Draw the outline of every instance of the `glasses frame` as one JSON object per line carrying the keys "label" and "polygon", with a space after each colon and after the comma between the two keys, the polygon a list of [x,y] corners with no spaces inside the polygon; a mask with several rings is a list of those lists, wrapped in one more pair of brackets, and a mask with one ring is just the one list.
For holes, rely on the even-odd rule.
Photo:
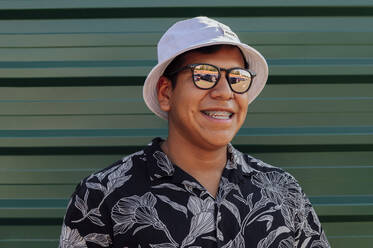
{"label": "glasses frame", "polygon": [[[225,71],[226,72],[225,76],[228,84],[231,90],[235,93],[239,94],[243,94],[247,92],[250,88],[252,84],[253,80],[256,75],[255,72],[252,71],[248,69],[239,67],[227,68],[229,69],[218,67],[218,66],[206,63],[194,63],[196,64],[192,64],[184,66],[168,74],[171,76],[182,71],[187,69],[191,69],[193,82],[196,87],[203,90],[207,90],[211,89],[216,86],[219,81],[221,77],[221,71]],[[214,84],[211,87],[207,88],[202,88],[197,85],[194,78],[194,73],[195,75],[194,69],[200,65],[206,65],[211,66],[217,69],[218,73],[218,77]],[[229,75],[231,71],[236,70],[234,69],[238,69],[246,71],[250,74],[251,78],[250,84],[248,88],[243,92],[238,92],[233,89],[229,79]]]}

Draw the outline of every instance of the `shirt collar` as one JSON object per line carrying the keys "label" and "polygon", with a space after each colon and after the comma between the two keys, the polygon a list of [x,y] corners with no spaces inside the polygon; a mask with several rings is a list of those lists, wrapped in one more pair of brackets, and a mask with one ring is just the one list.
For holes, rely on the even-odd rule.
{"label": "shirt collar", "polygon": [[[158,137],[152,140],[152,141],[145,150],[149,172],[149,178],[153,181],[166,177],[173,177],[175,173],[175,167],[167,156],[162,150],[160,145],[165,140]],[[237,172],[237,177],[240,178],[243,176],[248,176],[254,169],[249,165],[249,161],[245,161],[245,156],[241,152],[234,148],[232,144],[229,143],[227,149],[228,154],[227,158],[227,163],[225,168],[223,172],[223,175],[227,173],[232,174],[232,172]]]}
{"label": "shirt collar", "polygon": [[160,145],[164,141],[162,138],[158,137],[152,140],[152,141],[145,150],[146,157],[147,159],[147,163],[149,172],[149,176],[152,181],[165,177],[170,177],[174,175],[175,170],[174,166],[170,160],[167,156],[162,150]]}
{"label": "shirt collar", "polygon": [[[255,170],[251,165],[251,157],[250,157],[235,149],[231,143],[230,144],[229,142],[227,152],[228,150],[228,163],[226,168],[229,169],[232,167],[231,169],[236,169],[241,174],[244,176],[248,176]],[[229,162],[230,163],[232,164],[230,166]]]}

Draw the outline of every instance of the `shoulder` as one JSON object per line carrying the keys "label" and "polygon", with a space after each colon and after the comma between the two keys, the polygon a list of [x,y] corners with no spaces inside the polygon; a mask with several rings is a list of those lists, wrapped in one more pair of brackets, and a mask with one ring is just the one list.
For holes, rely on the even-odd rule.
{"label": "shoulder", "polygon": [[107,167],[99,171],[92,174],[84,180],[87,181],[91,180],[92,178],[96,178],[101,182],[106,182],[109,178],[110,175],[114,176],[116,174],[112,174],[115,172],[119,173],[123,173],[125,171],[131,170],[135,163],[136,164],[141,163],[141,161],[145,161],[145,157],[144,150],[139,151],[126,156]]}
{"label": "shoulder", "polygon": [[276,166],[265,162],[248,154],[242,153],[242,155],[244,158],[246,166],[250,167],[251,168],[257,172],[267,173],[271,172],[275,172],[286,175],[290,175],[287,171],[282,168]]}
{"label": "shoulder", "polygon": [[140,150],[141,151],[136,152],[124,157],[121,159],[116,161],[109,166],[96,172],[95,172],[81,180],[74,191],[73,196],[82,196],[87,198],[86,194],[89,194],[90,201],[96,202],[101,200],[114,192],[119,188],[127,185],[129,181],[133,176],[137,170],[141,170],[145,167],[140,164],[145,160],[144,151]]}
{"label": "shoulder", "polygon": [[235,161],[241,169],[244,175],[246,175],[251,181],[254,185],[262,187],[266,187],[265,183],[266,184],[271,184],[266,186],[286,187],[290,187],[294,189],[299,192],[303,191],[302,190],[298,182],[294,176],[282,168],[269,164],[263,161],[248,154],[241,152],[236,149],[233,149]]}
{"label": "shoulder", "polygon": [[126,156],[119,160],[113,163],[109,166],[101,170],[90,175],[82,180],[81,183],[82,186],[88,188],[102,191],[105,195],[110,192],[121,186],[128,181],[137,170],[141,170],[142,166],[141,165],[146,159],[144,153],[144,149]]}
{"label": "shoulder", "polygon": [[244,153],[235,148],[230,144],[229,143],[228,150],[228,151],[231,155],[231,159],[234,164],[238,164],[242,167],[242,171],[247,174],[251,172],[264,172],[277,171],[280,173],[286,173],[285,170],[262,161],[262,160],[256,158],[246,153]]}
{"label": "shoulder", "polygon": [[160,149],[159,143],[161,142],[161,138],[152,139],[154,140],[142,149],[126,156],[103,169],[91,174],[82,180],[80,182],[76,188],[74,194],[82,195],[86,194],[87,191],[99,201],[103,198],[109,198],[108,195],[114,195],[117,197],[128,194],[134,194],[148,189],[150,183],[150,179],[148,169],[148,164],[156,151]]}
{"label": "shoulder", "polygon": [[295,233],[297,241],[304,246],[308,243],[317,244],[323,247],[330,247],[324,233],[317,215],[311,203],[298,182],[293,175],[283,169],[264,162],[247,154],[239,153],[241,157],[241,162],[249,173],[246,173],[246,177],[251,186],[258,190],[255,192],[260,196],[256,198],[262,203],[262,206],[268,204],[275,204],[275,209],[280,209],[279,213],[282,217],[287,228]]}
{"label": "shoulder", "polygon": [[[144,152],[142,149],[141,151],[128,155],[105,168],[88,176],[79,182],[71,196],[70,200],[67,206],[67,211],[65,217],[65,222],[73,221],[70,223],[82,223],[87,218],[92,222],[99,226],[103,226],[112,206],[118,198],[121,198],[123,194],[130,194],[134,191],[139,190],[136,184],[131,182],[136,174],[147,174],[140,171],[145,167],[141,165],[144,158]],[[134,169],[136,167],[139,169]]]}

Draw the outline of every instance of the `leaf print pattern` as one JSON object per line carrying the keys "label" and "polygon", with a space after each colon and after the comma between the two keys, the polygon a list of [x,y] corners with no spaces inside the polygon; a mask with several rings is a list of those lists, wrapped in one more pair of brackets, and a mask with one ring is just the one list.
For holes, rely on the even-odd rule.
{"label": "leaf print pattern", "polygon": [[187,206],[188,208],[193,214],[189,233],[183,241],[181,247],[185,247],[192,244],[197,238],[197,237],[210,232],[214,230],[214,206],[213,208],[214,203],[211,198],[206,198],[205,200],[201,200],[199,197],[191,196],[189,199]]}
{"label": "leaf print pattern", "polygon": [[308,247],[313,248],[331,248],[310,202],[301,189],[297,181],[289,174],[278,168],[270,166],[236,150],[230,145],[228,146],[227,163],[222,175],[216,197],[211,196],[205,188],[178,167],[173,165],[162,151],[158,142],[155,142],[144,150],[126,157],[107,168],[88,177],[79,184],[69,204],[61,234],[60,247],[91,247],[181,248],[200,248],[207,247],[240,248],[250,247],[269,248],[277,247],[282,248]]}
{"label": "leaf print pattern", "polygon": [[83,200],[77,195],[76,194],[75,204],[74,202],[75,207],[81,211],[83,216],[84,215],[87,214],[88,208],[87,201],[89,193],[89,189],[88,191],[87,189],[84,197],[84,200]]}
{"label": "leaf print pattern", "polygon": [[131,178],[131,175],[126,175],[127,172],[132,168],[133,164],[131,157],[127,157],[129,158],[121,164],[118,168],[108,175],[107,191],[106,194],[108,194],[114,191],[115,189],[120,187],[125,183]]}
{"label": "leaf print pattern", "polygon": [[191,211],[194,216],[196,216],[201,213],[204,212],[209,212],[214,210],[213,204],[214,206],[214,201],[210,198],[205,198],[207,199],[203,200],[199,198],[194,196],[190,196],[188,202],[187,206],[189,211]]}
{"label": "leaf print pattern", "polygon": [[[99,172],[95,174],[93,174],[89,177],[87,181],[88,181],[92,178],[95,177],[101,182],[105,179],[107,175],[111,174],[113,171],[118,169],[118,166],[114,166],[106,170]],[[144,154],[144,151],[139,151],[123,158],[120,164],[125,164],[131,159],[135,156],[139,156]]]}
{"label": "leaf print pattern", "polygon": [[295,244],[294,246],[295,242],[294,238],[290,236],[291,237],[287,237],[289,238],[283,240],[279,243],[279,247],[277,248],[296,248]]}
{"label": "leaf print pattern", "polygon": [[88,215],[88,219],[93,223],[99,226],[105,226],[105,224],[100,220],[101,219],[93,215],[101,216],[100,212],[99,214],[97,207],[96,209],[92,209],[95,211],[92,211],[90,215]]}
{"label": "leaf print pattern", "polygon": [[[230,144],[228,146],[228,153],[229,151],[232,155],[232,160],[235,165],[234,164],[233,168],[237,168],[236,164],[239,164],[241,167],[243,171],[243,172],[248,174],[256,170],[254,169],[245,161],[244,156],[242,153],[237,150]],[[231,167],[233,166],[229,166]]]}
{"label": "leaf print pattern", "polygon": [[222,202],[222,206],[226,207],[235,217],[238,222],[240,223],[241,221],[241,219],[239,211],[235,204],[232,203],[232,202],[225,200]]}
{"label": "leaf print pattern", "polygon": [[88,212],[88,203],[89,190],[87,189],[83,201],[77,194],[76,197],[75,202],[74,204],[77,209],[80,210],[83,216],[81,219],[75,220],[71,222],[75,223],[79,222],[87,218],[93,223],[99,226],[104,226],[105,224],[97,217],[101,217],[101,215],[97,207],[92,209]]}
{"label": "leaf print pattern", "polygon": [[218,206],[218,210],[216,222],[215,227],[216,225],[216,235],[219,240],[222,241],[224,240],[224,235],[222,231],[220,230],[219,225],[222,218],[221,216],[221,212]]}
{"label": "leaf print pattern", "polygon": [[127,232],[134,224],[139,223],[137,224],[154,225],[158,229],[162,229],[160,222],[157,217],[157,213],[154,208],[156,201],[155,197],[151,193],[147,193],[141,197],[137,196],[133,196],[120,199],[114,207],[112,211],[112,218],[116,223],[114,226],[114,235]]}
{"label": "leaf print pattern", "polygon": [[130,197],[126,197],[119,200],[112,210],[112,218],[115,222],[114,229],[114,235],[122,234],[127,232],[130,229],[136,224],[138,224],[146,227],[151,226],[157,230],[161,230],[165,232],[167,236],[173,244],[177,244],[176,243],[171,236],[166,226],[162,222],[159,218],[156,210],[154,207],[157,201],[155,197],[152,193],[149,192],[144,195],[140,197],[136,195]]}
{"label": "leaf print pattern", "polygon": [[77,229],[72,229],[64,224],[62,226],[61,238],[60,239],[59,248],[73,248],[71,247],[78,248],[87,248],[87,246],[84,238],[80,236],[80,235]]}
{"label": "leaf print pattern", "polygon": [[254,158],[250,156],[246,156],[251,160],[249,161],[258,165],[258,166],[270,168],[277,168],[269,164],[265,163],[262,161],[258,159]]}
{"label": "leaf print pattern", "polygon": [[174,173],[174,167],[169,159],[168,159],[166,154],[162,152],[158,151],[153,154],[153,155],[157,162],[157,164],[159,167],[160,168],[170,176]]}
{"label": "leaf print pattern", "polygon": [[320,234],[320,230],[315,230],[311,227],[309,221],[308,223],[307,218],[310,214],[317,223],[319,221],[317,216],[315,212],[311,207],[311,205],[308,200],[303,198],[302,204],[299,208],[297,214],[294,219],[295,219],[296,227],[298,229],[300,229],[304,232],[306,236],[309,236],[318,235],[319,232]]}
{"label": "leaf print pattern", "polygon": [[186,218],[187,216],[187,208],[175,202],[170,200],[167,196],[157,195],[158,198],[164,202],[170,205],[172,208],[185,214]]}
{"label": "leaf print pattern", "polygon": [[225,200],[228,194],[233,190],[235,190],[242,195],[240,191],[238,186],[236,184],[229,182],[228,178],[222,177],[220,183],[218,192],[218,196],[217,198],[221,200],[219,201]]}
{"label": "leaf print pattern", "polygon": [[107,192],[106,186],[105,188],[102,184],[98,183],[87,182],[86,185],[87,187],[91,189],[98,190],[106,194]]}
{"label": "leaf print pattern", "polygon": [[115,166],[111,168],[102,172],[99,172],[95,174],[93,174],[89,177],[87,181],[89,181],[94,177],[95,177],[101,182],[105,179],[107,175],[111,173],[116,169],[118,168]]}
{"label": "leaf print pattern", "polygon": [[227,160],[226,169],[232,170],[235,169],[237,169],[237,165],[236,162],[231,159],[229,159]]}
{"label": "leaf print pattern", "polygon": [[[286,224],[291,230],[295,232],[299,225],[296,220],[302,212],[296,209],[305,210],[303,207],[304,205],[301,197],[302,194],[298,185],[295,179],[289,175],[285,173],[280,173],[276,171],[264,173],[258,173],[252,177],[252,183],[260,188],[262,195],[262,199],[264,206],[267,202],[271,202],[277,204],[276,208],[280,209],[283,216]],[[299,218],[303,220],[305,218]]]}
{"label": "leaf print pattern", "polygon": [[245,248],[245,242],[243,237],[240,232],[235,238],[234,240],[230,240],[227,244],[222,247],[223,248]]}
{"label": "leaf print pattern", "polygon": [[278,236],[285,232],[289,232],[290,231],[287,227],[283,226],[282,226],[277,229],[270,232],[269,235],[261,240],[260,241],[258,244],[257,248],[268,248],[275,240]]}
{"label": "leaf print pattern", "polygon": [[253,202],[252,204],[253,193],[248,194],[245,200],[241,195],[234,194],[233,197],[235,198],[244,204],[248,206],[250,210],[253,209]]}
{"label": "leaf print pattern", "polygon": [[[131,169],[133,165],[132,160],[132,156],[128,156],[122,161],[124,162],[120,164],[111,168],[109,173],[102,172],[99,176],[102,180],[103,177],[108,175],[108,181],[106,187],[101,184],[89,182],[86,182],[87,190],[83,201],[77,194],[76,197],[75,205],[82,213],[83,217],[79,219],[71,221],[73,223],[77,223],[82,221],[87,218],[93,223],[99,226],[106,226],[100,219],[101,215],[99,209],[105,200],[115,189],[120,187],[130,179],[132,175],[125,175]],[[92,208],[92,209],[88,211],[88,197],[89,191],[88,189],[94,189],[103,192],[105,196],[103,198],[96,208]],[[87,180],[93,178],[91,175]]]}
{"label": "leaf print pattern", "polygon": [[[92,176],[88,177],[87,181],[89,181],[93,178],[96,177],[101,183],[107,176],[107,175],[111,174],[114,170],[117,170],[120,165],[118,166],[114,166],[106,170],[101,171],[91,175]],[[145,153],[142,151],[138,151],[140,152],[137,152],[125,157],[122,159],[120,164],[126,164],[132,157],[137,156],[143,155]]]}
{"label": "leaf print pattern", "polygon": [[185,190],[184,189],[173,184],[168,183],[164,183],[162,184],[153,186],[151,187],[155,189],[164,188],[169,189],[177,191],[181,191],[185,192]]}
{"label": "leaf print pattern", "polygon": [[263,196],[270,201],[277,205],[286,204],[293,204],[297,205],[297,203],[291,201],[297,201],[296,196],[300,194],[296,181],[292,177],[282,174],[276,171],[265,173],[258,173],[252,177],[252,183],[260,188]]}
{"label": "leaf print pattern", "polygon": [[[296,211],[291,212],[289,207],[297,208],[301,202],[300,197],[301,193],[296,181],[290,176],[275,171],[268,173],[258,173],[252,177],[253,184],[260,188],[263,197],[253,205],[252,201],[254,196],[250,193],[245,200],[241,195],[234,194],[234,197],[239,200],[250,208],[251,212],[245,216],[245,218],[241,223],[239,220],[241,227],[241,231],[231,243],[240,239],[240,236],[243,236],[245,228],[257,222],[266,222],[266,230],[268,231],[272,228],[273,220],[272,214],[280,209],[283,214],[285,221],[290,227],[294,226],[295,218],[294,218]],[[285,230],[291,230],[287,227],[283,226],[278,228],[277,230],[272,230],[267,237],[263,239],[258,243],[258,247],[267,247],[271,245],[279,234]],[[303,229],[307,236],[316,234],[314,233],[307,233],[308,224]],[[272,203],[271,202],[277,205],[266,210],[265,210],[268,203]],[[294,217],[291,220],[290,217]]]}
{"label": "leaf print pattern", "polygon": [[273,216],[269,215],[263,215],[265,216],[261,216],[260,219],[259,217],[257,221],[263,221],[267,222],[266,227],[266,231],[267,231],[271,228],[273,220]]}
{"label": "leaf print pattern", "polygon": [[325,235],[325,233],[323,233],[320,240],[314,240],[311,245],[311,248],[320,248],[329,247],[329,244]]}
{"label": "leaf print pattern", "polygon": [[216,242],[216,238],[211,236],[204,236],[206,237],[201,237],[201,239],[204,239],[211,240]]}
{"label": "leaf print pattern", "polygon": [[103,187],[103,185],[99,183],[90,183],[92,182],[87,183],[87,186],[93,189],[101,190],[102,191],[106,194],[110,193],[110,189],[115,185],[115,179],[119,178],[119,177],[127,172],[131,169],[133,164],[132,162],[132,158],[137,155],[142,155],[144,151],[140,151],[140,152],[135,153],[123,158],[120,164],[112,167],[107,170],[102,171],[95,174],[93,174],[86,180],[89,181],[94,177],[96,177],[101,183],[109,174],[109,181],[107,187]]}
{"label": "leaf print pattern", "polygon": [[230,183],[227,178],[223,177],[222,177],[220,182],[220,186],[218,192],[217,199],[217,203],[219,210],[221,205],[222,206],[226,207],[229,211],[231,211],[238,221],[239,222],[241,222],[241,219],[239,211],[235,204],[232,203],[227,200],[226,199],[227,195],[233,190],[235,190],[241,195],[242,195],[239,189],[236,184]]}
{"label": "leaf print pattern", "polygon": [[107,247],[112,243],[109,235],[105,234],[95,233],[91,233],[87,235],[84,238],[86,241],[94,243],[99,245],[103,247]]}

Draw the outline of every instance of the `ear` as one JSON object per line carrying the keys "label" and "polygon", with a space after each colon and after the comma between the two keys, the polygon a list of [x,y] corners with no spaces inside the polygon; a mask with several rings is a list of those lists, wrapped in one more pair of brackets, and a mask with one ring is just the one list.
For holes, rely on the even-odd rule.
{"label": "ear", "polygon": [[161,76],[158,81],[157,86],[157,92],[158,100],[161,110],[167,112],[169,111],[171,106],[170,103],[171,98],[172,94],[172,84],[171,80],[164,76]]}

